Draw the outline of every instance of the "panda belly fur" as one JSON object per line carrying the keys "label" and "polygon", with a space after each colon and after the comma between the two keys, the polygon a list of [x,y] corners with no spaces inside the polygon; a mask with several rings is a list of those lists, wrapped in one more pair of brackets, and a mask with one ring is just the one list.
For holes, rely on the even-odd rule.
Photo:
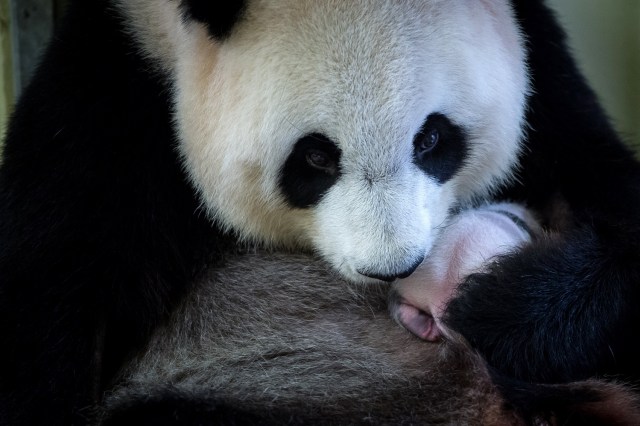
{"label": "panda belly fur", "polygon": [[540,240],[463,281],[443,320],[487,360],[509,401],[511,378],[527,382],[558,383],[605,375],[637,380],[636,310],[639,255],[640,166],[620,141],[568,53],[561,30],[542,1],[482,1],[471,7],[464,1],[385,4],[364,10],[349,2],[248,2],[223,10],[206,1],[74,1],[10,121],[0,175],[0,325],[4,341],[0,377],[0,424],[84,424],[123,368],[193,286],[203,269],[219,270],[226,255],[245,243],[316,253],[347,280],[371,284],[409,274],[428,252],[451,211],[483,199],[518,201],[534,211],[555,237]]}
{"label": "panda belly fur", "polygon": [[397,424],[401,423],[494,424],[491,420],[518,416],[500,407],[502,401],[479,363],[463,351],[425,343],[413,337],[394,322],[387,313],[388,284],[353,284],[341,279],[324,264],[313,257],[259,252],[230,257],[223,269],[208,271],[166,327],[159,328],[145,352],[126,369],[119,384],[106,398],[102,416],[104,426],[159,421],[180,424],[215,424],[232,419],[241,424],[303,424],[344,423]]}
{"label": "panda belly fur", "polygon": [[[354,284],[340,278],[323,262],[311,256],[263,252],[230,254],[223,268],[206,270],[167,324],[158,328],[146,349],[126,367],[116,387],[106,395],[100,411],[101,426],[129,424],[389,424],[505,425],[546,424],[580,425],[590,422],[618,420],[619,424],[634,424],[640,417],[638,398],[622,386],[596,381],[552,387],[520,384],[518,396],[529,400],[523,411],[504,403],[482,360],[454,339],[435,344],[422,342],[399,327],[388,314],[388,284]],[[481,216],[490,209],[466,212],[452,227],[480,234],[491,221]],[[445,254],[449,244],[461,244],[459,234],[438,239],[438,254]],[[499,251],[504,253],[522,243],[521,236],[510,232]],[[464,249],[488,256],[496,252],[493,243]],[[477,258],[462,267],[482,264]],[[604,405],[592,410],[590,402]]]}

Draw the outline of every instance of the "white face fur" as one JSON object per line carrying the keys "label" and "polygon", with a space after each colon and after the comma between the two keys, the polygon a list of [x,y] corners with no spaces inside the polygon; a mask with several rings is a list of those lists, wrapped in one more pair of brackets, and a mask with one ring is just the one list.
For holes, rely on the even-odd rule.
{"label": "white face fur", "polygon": [[[451,206],[485,194],[509,177],[519,149],[528,82],[522,41],[507,0],[251,0],[242,18],[222,42],[209,37],[205,24],[183,19],[175,0],[122,0],[121,7],[145,54],[169,74],[174,83],[175,123],[186,167],[211,217],[221,226],[234,231],[243,239],[272,245],[313,249],[350,280],[367,281],[366,275],[395,277],[411,269],[428,251]],[[282,183],[292,175],[282,170],[301,138],[317,134],[339,151],[329,181],[310,203],[296,206]],[[426,133],[432,138],[435,125],[438,154],[419,161],[417,140]],[[311,173],[325,173],[316,163]],[[438,165],[443,157],[451,167]],[[428,130],[416,138],[424,124]],[[292,170],[306,167],[299,163]]]}

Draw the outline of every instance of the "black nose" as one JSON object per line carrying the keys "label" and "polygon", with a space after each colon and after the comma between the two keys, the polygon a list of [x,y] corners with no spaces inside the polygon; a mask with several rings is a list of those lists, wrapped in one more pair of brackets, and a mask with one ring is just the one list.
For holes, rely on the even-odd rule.
{"label": "black nose", "polygon": [[368,271],[364,271],[358,270],[359,273],[365,276],[383,281],[389,282],[393,281],[397,278],[405,278],[411,275],[418,267],[424,260],[424,255],[415,261],[409,268],[401,272],[393,274],[379,274],[372,272]]}
{"label": "black nose", "polygon": [[398,274],[397,277],[400,278],[406,278],[412,274],[420,265],[423,261],[424,260],[424,256],[422,256],[416,260],[410,267],[403,272]]}

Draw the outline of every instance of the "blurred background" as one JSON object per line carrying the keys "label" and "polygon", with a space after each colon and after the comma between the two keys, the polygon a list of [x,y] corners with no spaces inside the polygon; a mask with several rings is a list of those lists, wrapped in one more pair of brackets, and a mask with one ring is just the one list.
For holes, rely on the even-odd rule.
{"label": "blurred background", "polygon": [[[616,127],[627,141],[640,153],[640,0],[547,0],[558,13],[569,34],[571,44],[580,65],[603,102]],[[68,0],[0,0],[0,130],[4,129],[13,104],[21,89],[28,80],[39,54],[59,19]]]}
{"label": "blurred background", "polygon": [[560,20],[567,30],[574,53],[585,74],[594,87],[617,128],[625,139],[636,147],[636,152],[640,153],[640,0],[548,0],[550,5],[556,9]]}

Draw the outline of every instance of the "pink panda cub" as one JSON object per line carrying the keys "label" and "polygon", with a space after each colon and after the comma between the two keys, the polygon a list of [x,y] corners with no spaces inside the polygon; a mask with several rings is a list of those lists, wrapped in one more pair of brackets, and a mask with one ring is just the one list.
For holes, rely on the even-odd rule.
{"label": "pink panda cub", "polygon": [[541,233],[541,228],[531,212],[521,205],[510,203],[498,203],[464,211],[452,218],[435,243],[429,254],[415,272],[407,278],[395,281],[390,300],[390,310],[393,317],[408,330],[417,336],[428,341],[436,341],[447,332],[441,321],[445,308],[454,295],[458,284],[469,274],[482,271],[497,256],[513,252],[529,242]]}

